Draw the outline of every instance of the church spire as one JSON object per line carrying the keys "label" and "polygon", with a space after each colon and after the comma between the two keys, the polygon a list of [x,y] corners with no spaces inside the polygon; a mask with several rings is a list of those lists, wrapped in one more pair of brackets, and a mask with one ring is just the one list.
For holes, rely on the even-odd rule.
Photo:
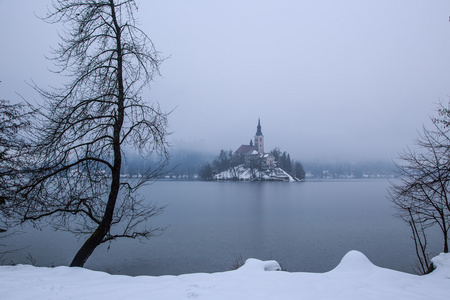
{"label": "church spire", "polygon": [[258,152],[264,154],[264,137],[261,130],[260,120],[258,117],[258,122],[257,131],[254,138],[254,144]]}
{"label": "church spire", "polygon": [[258,122],[256,136],[262,136],[260,121],[260,118],[258,118]]}

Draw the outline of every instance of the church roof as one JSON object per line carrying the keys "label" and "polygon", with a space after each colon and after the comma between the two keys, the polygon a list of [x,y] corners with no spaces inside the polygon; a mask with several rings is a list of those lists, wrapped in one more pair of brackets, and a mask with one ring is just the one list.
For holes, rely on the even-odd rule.
{"label": "church roof", "polygon": [[242,145],[234,152],[237,154],[249,154],[253,151],[257,151],[257,148],[255,146],[247,145]]}

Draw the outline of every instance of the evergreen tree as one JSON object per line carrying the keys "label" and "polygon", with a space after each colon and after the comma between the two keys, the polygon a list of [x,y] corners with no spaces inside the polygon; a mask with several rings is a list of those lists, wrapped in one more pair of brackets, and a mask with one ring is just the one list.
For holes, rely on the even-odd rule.
{"label": "evergreen tree", "polygon": [[301,180],[304,179],[306,174],[302,164],[298,161],[295,161],[294,166],[294,170],[295,176],[296,178]]}
{"label": "evergreen tree", "polygon": [[209,181],[213,180],[213,170],[210,164],[208,163],[205,165],[204,165],[200,171],[200,178],[205,181]]}

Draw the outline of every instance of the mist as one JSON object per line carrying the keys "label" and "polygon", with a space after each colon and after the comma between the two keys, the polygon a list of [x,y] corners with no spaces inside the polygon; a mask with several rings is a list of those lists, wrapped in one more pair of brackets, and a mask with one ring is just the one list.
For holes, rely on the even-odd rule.
{"label": "mist", "polygon": [[[267,150],[279,147],[301,161],[310,160],[391,160],[416,138],[418,129],[429,122],[437,103],[449,101],[450,1],[328,1],[188,1],[174,0],[170,1],[140,1],[138,17],[141,27],[166,59],[161,68],[161,76],[157,77],[143,96],[150,101],[157,101],[163,110],[169,112],[170,140],[174,148],[189,148],[215,154],[222,149],[236,149],[253,138],[260,117]],[[50,72],[53,63],[45,58],[58,43],[58,25],[49,25],[35,16],[45,16],[46,8],[52,1],[0,0],[1,41],[0,97],[13,102],[22,101],[41,102],[28,83],[35,82],[41,86],[57,86],[65,79]]]}

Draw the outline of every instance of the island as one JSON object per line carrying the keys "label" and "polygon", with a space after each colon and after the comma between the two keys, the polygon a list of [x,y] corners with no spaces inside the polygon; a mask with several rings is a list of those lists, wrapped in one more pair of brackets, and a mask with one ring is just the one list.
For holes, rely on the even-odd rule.
{"label": "island", "polygon": [[214,160],[213,165],[207,164],[201,170],[200,175],[203,180],[264,181],[281,181],[294,182],[302,180],[305,174],[302,166],[299,162],[291,163],[290,155],[285,152],[281,153],[281,151],[277,148],[267,153],[264,150],[264,136],[261,129],[261,120],[258,118],[257,130],[254,138],[250,140],[249,144],[244,144],[239,147],[234,152],[221,150],[219,156]]}

